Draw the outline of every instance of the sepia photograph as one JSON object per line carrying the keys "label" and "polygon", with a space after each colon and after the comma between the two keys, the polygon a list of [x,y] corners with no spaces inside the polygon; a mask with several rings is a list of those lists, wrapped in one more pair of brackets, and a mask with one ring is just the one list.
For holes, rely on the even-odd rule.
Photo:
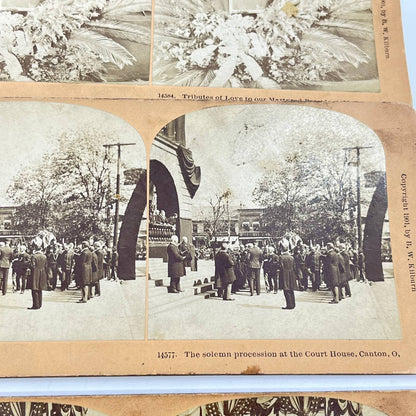
{"label": "sepia photograph", "polygon": [[167,124],[154,139],[150,154],[149,247],[149,300],[148,339],[401,339],[401,331],[390,237],[385,156],[382,143],[374,131],[354,118],[334,111],[298,105],[248,105],[210,108],[186,114]]}
{"label": "sepia photograph", "polygon": [[324,0],[156,0],[154,14],[154,38],[152,84],[177,86],[312,90],[362,92],[379,92],[380,88],[374,35],[372,1]]}
{"label": "sepia photograph", "polygon": [[143,340],[145,327],[146,223],[144,212],[147,199],[146,151],[141,137],[132,126],[112,114],[86,107],[66,104],[37,102],[1,102],[0,107],[1,138],[2,142],[0,188],[0,341]]}
{"label": "sepia photograph", "polygon": [[70,1],[52,0],[0,0],[0,81],[71,82],[102,82],[148,84],[150,62],[151,20],[152,0],[74,0]]}
{"label": "sepia photograph", "polygon": [[105,414],[94,410],[79,406],[73,405],[53,403],[43,402],[0,402],[0,414],[3,416],[106,416]]}
{"label": "sepia photograph", "polygon": [[86,395],[57,397],[27,398],[1,398],[0,406],[1,415],[10,416],[153,416],[305,416],[412,416],[415,399],[416,391],[368,391],[366,392],[307,392],[286,394],[273,392],[221,394],[191,393],[172,394],[172,392],[165,392],[161,394],[113,395]]}
{"label": "sepia photograph", "polygon": [[254,397],[221,401],[206,404],[184,411],[176,416],[225,416],[229,415],[238,416],[309,416],[387,416],[386,414],[376,409],[348,400],[323,397],[301,396],[294,396],[268,397]]}

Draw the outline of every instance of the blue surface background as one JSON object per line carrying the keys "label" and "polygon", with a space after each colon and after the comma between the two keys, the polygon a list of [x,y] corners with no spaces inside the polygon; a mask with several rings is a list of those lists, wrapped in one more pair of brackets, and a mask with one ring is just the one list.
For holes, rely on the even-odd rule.
{"label": "blue surface background", "polygon": [[[401,0],[402,14],[403,25],[405,44],[407,59],[408,69],[412,92],[413,100],[414,102],[416,95],[416,0]],[[396,0],[390,0],[393,1],[398,1]]]}
{"label": "blue surface background", "polygon": [[[82,377],[64,378],[0,379],[0,396],[37,396],[60,395],[87,395],[130,394],[193,393],[260,392],[294,392],[327,391],[382,390],[399,390],[416,389],[416,375],[408,375],[398,376],[387,375],[383,376],[216,376],[128,377],[102,377],[86,378]],[[416,0],[401,0],[403,23],[409,74],[414,100],[416,95]],[[387,0],[394,2],[399,0]]]}

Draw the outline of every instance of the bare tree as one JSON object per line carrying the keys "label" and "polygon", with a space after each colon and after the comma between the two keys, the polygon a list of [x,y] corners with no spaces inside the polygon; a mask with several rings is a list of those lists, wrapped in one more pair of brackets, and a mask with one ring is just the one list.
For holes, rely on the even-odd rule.
{"label": "bare tree", "polygon": [[209,199],[209,203],[211,210],[211,217],[205,219],[204,224],[204,229],[208,236],[211,241],[213,238],[216,243],[218,234],[218,233],[226,227],[226,221],[224,220],[224,216],[227,211],[227,202],[231,195],[231,190],[227,190],[221,194],[217,194]]}

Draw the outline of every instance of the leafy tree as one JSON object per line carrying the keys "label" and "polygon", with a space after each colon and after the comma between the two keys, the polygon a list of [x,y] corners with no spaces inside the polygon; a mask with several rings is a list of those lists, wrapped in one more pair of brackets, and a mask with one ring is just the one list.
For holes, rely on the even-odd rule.
{"label": "leafy tree", "polygon": [[307,239],[329,240],[333,240],[338,237],[345,239],[353,240],[356,238],[355,231],[355,216],[357,207],[355,178],[352,174],[351,168],[341,160],[339,156],[333,155],[329,155],[325,160],[315,160],[313,164],[313,169],[316,174],[316,184],[314,190],[316,197],[311,201],[308,213],[312,221],[313,228],[308,232]]}
{"label": "leafy tree", "polygon": [[279,169],[271,171],[265,174],[254,191],[253,195],[255,200],[266,208],[263,220],[265,221],[267,230],[271,233],[276,233],[281,236],[287,231],[295,231],[300,232],[302,227],[304,211],[309,194],[309,189],[308,184],[310,177],[307,164],[300,155],[295,154],[285,158]]}
{"label": "leafy tree", "polygon": [[68,240],[83,239],[95,235],[108,240],[111,233],[110,214],[111,207],[114,202],[110,179],[111,175],[110,168],[113,161],[103,147],[103,142],[111,139],[102,136],[101,132],[90,130],[61,136],[58,141],[58,149],[50,154],[45,155],[37,169],[27,168],[17,174],[8,191],[9,197],[19,206],[14,216],[13,221],[16,229],[26,234],[33,234],[45,228],[52,232],[59,238],[64,238]]}
{"label": "leafy tree", "polygon": [[356,208],[354,181],[350,168],[344,162],[339,154],[329,155],[325,157],[309,156],[308,157],[295,154],[285,158],[283,162],[279,163],[279,169],[267,172],[261,179],[254,191],[253,196],[254,200],[265,207],[263,219],[266,229],[271,235],[280,236],[289,231],[298,233],[304,240],[323,241],[335,240],[336,238],[349,239],[355,239],[354,227],[355,221],[354,212]]}
{"label": "leafy tree", "polygon": [[61,200],[59,182],[50,180],[54,175],[54,170],[51,156],[45,155],[41,164],[37,168],[26,171],[19,172],[15,177],[12,185],[8,190],[8,195],[19,207],[13,217],[14,228],[26,234],[35,234],[41,229],[50,228],[54,214],[52,207],[51,201]]}

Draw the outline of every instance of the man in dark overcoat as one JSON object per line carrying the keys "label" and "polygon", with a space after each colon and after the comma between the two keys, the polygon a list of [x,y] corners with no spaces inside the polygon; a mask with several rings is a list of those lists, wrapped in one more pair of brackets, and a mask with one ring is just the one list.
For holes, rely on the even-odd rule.
{"label": "man in dark overcoat", "polygon": [[71,243],[64,246],[64,251],[59,254],[58,261],[58,267],[60,268],[62,277],[61,286],[61,291],[67,290],[71,282],[72,272],[75,262],[74,257],[73,244]]}
{"label": "man in dark overcoat", "polygon": [[10,266],[13,259],[13,251],[10,247],[7,241],[0,243],[0,283],[2,283],[2,295],[5,296],[7,292],[7,286]]}
{"label": "man in dark overcoat", "polygon": [[82,299],[77,303],[86,303],[89,298],[89,288],[92,281],[92,253],[89,248],[89,244],[86,240],[82,244],[82,249],[79,260],[80,264],[80,282],[82,290]]}
{"label": "man in dark overcoat", "polygon": [[263,252],[258,246],[256,241],[250,249],[249,247],[248,254],[249,279],[250,293],[252,297],[254,294],[254,285],[256,285],[256,291],[257,295],[260,295],[260,273],[263,257]]}
{"label": "man in dark overcoat", "polygon": [[296,305],[294,291],[297,285],[296,279],[295,266],[295,262],[294,257],[290,255],[288,246],[282,246],[282,253],[280,257],[280,264],[279,287],[282,291],[283,290],[286,302],[286,306],[281,309],[289,310],[294,309]]}
{"label": "man in dark overcoat", "polygon": [[170,277],[169,293],[177,293],[182,292],[180,285],[180,278],[186,274],[184,264],[185,257],[181,255],[180,251],[178,247],[178,238],[175,234],[171,237],[171,241],[167,248],[168,262],[168,277]]}
{"label": "man in dark overcoat", "polygon": [[178,247],[181,255],[185,257],[184,262],[184,266],[187,267],[191,267],[192,258],[190,245],[188,242],[188,238],[184,235],[181,242]]}
{"label": "man in dark overcoat", "polygon": [[230,297],[231,293],[231,289],[232,285],[236,278],[234,271],[234,262],[231,254],[227,252],[228,244],[225,242],[223,242],[219,251],[216,255],[215,260],[215,275],[219,277],[221,284],[223,296],[223,300],[230,301],[235,300]]}
{"label": "man in dark overcoat", "polygon": [[231,254],[232,258],[234,262],[234,272],[236,279],[232,285],[232,288],[231,293],[235,293],[243,288],[245,280],[244,279],[243,268],[243,264],[241,255],[242,253],[239,248],[240,247],[236,247]]}
{"label": "man in dark overcoat", "polygon": [[96,268],[97,266],[96,279],[94,286],[95,296],[101,296],[100,282],[104,277],[104,253],[102,249],[102,244],[99,242],[95,242],[94,245],[94,249],[96,257]]}
{"label": "man in dark overcoat", "polygon": [[360,281],[365,281],[366,279],[364,271],[365,271],[365,256],[361,248],[358,253],[358,265]]}
{"label": "man in dark overcoat", "polygon": [[342,243],[339,246],[340,251],[340,255],[342,259],[342,264],[343,270],[341,273],[341,278],[340,297],[351,297],[351,292],[349,284],[349,280],[353,279],[350,266],[350,259],[349,254],[347,250],[346,244]]}
{"label": "man in dark overcoat", "polygon": [[340,262],[338,254],[335,251],[333,243],[327,243],[327,252],[325,260],[326,265],[325,270],[326,270],[328,283],[331,289],[333,294],[333,298],[330,303],[335,304],[339,303],[339,298],[340,276]]}
{"label": "man in dark overcoat", "polygon": [[35,246],[33,253],[31,257],[31,263],[32,273],[29,286],[30,286],[32,293],[32,307],[27,308],[33,310],[39,310],[42,306],[42,291],[47,290],[48,288],[47,263],[47,259],[46,255],[42,252],[39,246]]}
{"label": "man in dark overcoat", "polygon": [[269,280],[270,290],[273,290],[274,294],[277,294],[278,288],[278,282],[277,277],[281,267],[280,262],[279,256],[275,253],[275,251],[274,247],[269,247],[269,265],[268,276]]}
{"label": "man in dark overcoat", "polygon": [[271,292],[273,289],[273,283],[269,276],[270,256],[270,249],[271,247],[266,246],[263,251],[263,275],[267,293]]}
{"label": "man in dark overcoat", "polygon": [[316,291],[319,289],[321,281],[321,273],[320,275],[321,267],[321,260],[320,245],[315,245],[317,246],[312,246],[310,251],[306,257],[305,264],[309,270],[312,282],[312,291]]}
{"label": "man in dark overcoat", "polygon": [[119,256],[116,245],[114,246],[112,250],[111,261],[111,280],[119,281],[118,274],[118,270]]}
{"label": "man in dark overcoat", "polygon": [[306,257],[306,253],[303,244],[301,240],[299,240],[296,246],[293,251],[293,255],[295,262],[295,271],[297,278],[299,290],[303,291],[304,290],[306,291],[308,287],[308,274],[305,263]]}
{"label": "man in dark overcoat", "polygon": [[57,258],[58,260],[58,254],[57,245],[54,243],[49,246],[46,252],[47,262],[48,287],[48,290],[55,290],[57,285],[58,267]]}
{"label": "man in dark overcoat", "polygon": [[17,291],[20,287],[20,293],[23,294],[27,286],[27,278],[30,274],[31,268],[31,259],[30,255],[26,252],[27,248],[23,244],[20,248],[20,252],[18,258],[18,264],[16,280],[17,284]]}
{"label": "man in dark overcoat", "polygon": [[91,299],[93,296],[93,289],[98,281],[98,257],[95,250],[94,251],[94,247],[91,247],[91,254],[92,258],[91,263],[92,273],[91,282],[89,286],[89,290],[88,299]]}

